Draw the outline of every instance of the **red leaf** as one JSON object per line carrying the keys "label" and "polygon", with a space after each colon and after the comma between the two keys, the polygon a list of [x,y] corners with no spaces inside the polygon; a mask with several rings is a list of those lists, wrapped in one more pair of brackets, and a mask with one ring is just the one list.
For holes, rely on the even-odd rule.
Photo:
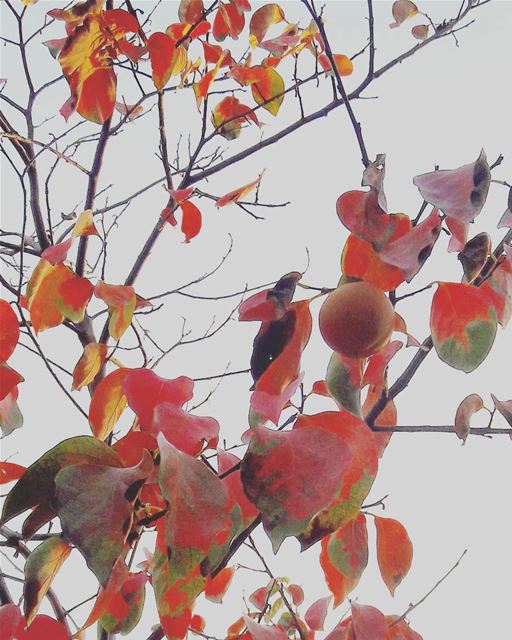
{"label": "red leaf", "polygon": [[124,466],[128,467],[137,465],[143,456],[144,450],[153,451],[157,450],[157,443],[155,437],[148,433],[140,431],[131,431],[112,445],[114,449],[122,460]]}
{"label": "red leaf", "polygon": [[395,615],[386,616],[386,622],[388,626],[387,634],[384,640],[422,640],[422,637],[418,633],[411,629],[409,625],[406,621]]}
{"label": "red leaf", "polygon": [[180,3],[178,11],[178,15],[181,22],[190,23],[194,23],[199,22],[202,17],[204,8],[203,5],[203,0],[180,0]]}
{"label": "red leaf", "polygon": [[315,631],[322,631],[324,627],[324,622],[327,615],[329,605],[331,600],[331,596],[327,596],[319,599],[312,604],[307,610],[305,614],[304,619],[311,630]]}
{"label": "red leaf", "polygon": [[362,387],[368,385],[382,387],[385,382],[385,373],[390,361],[398,351],[402,348],[403,344],[399,341],[393,341],[369,358],[368,363],[363,376],[362,383]]}
{"label": "red leaf", "polygon": [[304,593],[303,588],[296,584],[289,584],[286,588],[292,597],[293,604],[297,607],[301,605],[304,600]]}
{"label": "red leaf", "polygon": [[163,403],[168,403],[176,407],[180,407],[187,402],[192,399],[194,384],[190,378],[183,376],[170,380],[162,378],[149,369],[140,368],[127,370],[126,378],[123,383],[123,391],[126,395],[130,407],[137,415],[142,428],[150,431],[153,421],[153,413],[156,406]]}
{"label": "red leaf", "polygon": [[4,462],[0,461],[0,484],[5,484],[11,482],[20,478],[23,474],[26,468],[20,465],[14,463]]}
{"label": "red leaf", "polygon": [[182,211],[182,217],[181,230],[185,235],[185,241],[187,244],[190,240],[198,235],[201,229],[202,223],[202,215],[198,207],[188,200],[179,205]]}
{"label": "red leaf", "polygon": [[175,66],[178,60],[179,54],[175,46],[175,42],[167,33],[157,32],[150,35],[147,43],[151,64],[153,81],[157,89],[160,90],[164,87],[175,70]]}
{"label": "red leaf", "polygon": [[386,214],[378,204],[378,192],[372,189],[368,191],[350,191],[342,194],[338,199],[336,205],[337,214],[342,224],[359,238],[372,244],[376,251],[385,245],[395,232],[399,219]]}
{"label": "red leaf", "polygon": [[384,615],[376,608],[368,605],[364,605],[352,602],[351,605],[354,634],[355,639],[360,640],[385,640],[386,634],[388,629]]}
{"label": "red leaf", "polygon": [[200,633],[204,631],[206,624],[206,623],[203,617],[197,614],[196,614],[192,616],[190,623],[190,629],[191,629]]}
{"label": "red leaf", "polygon": [[156,437],[159,433],[164,434],[167,440],[182,451],[195,457],[205,448],[213,449],[217,446],[219,433],[219,423],[213,418],[196,416],[188,413],[181,408],[171,403],[160,403],[154,407],[150,432]]}
{"label": "red leaf", "polygon": [[12,391],[18,384],[24,381],[23,377],[8,365],[4,362],[0,361],[0,401],[4,400]]}
{"label": "red leaf", "polygon": [[7,361],[10,356],[13,352],[18,342],[19,336],[19,326],[18,319],[11,306],[7,301],[0,299],[0,360]]}
{"label": "red leaf", "polygon": [[327,584],[334,597],[334,607],[342,603],[349,593],[355,589],[368,562],[368,539],[365,515],[360,513],[357,517],[341,527],[330,535],[322,539],[321,544],[320,563],[324,573]]}
{"label": "red leaf", "polygon": [[464,283],[448,283],[440,282],[432,301],[430,324],[434,346],[440,359],[451,366],[467,373],[472,371],[485,359],[493,344],[497,327],[496,316],[491,297],[486,289],[476,288]]}
{"label": "red leaf", "polygon": [[[391,399],[386,405],[383,411],[380,413],[375,422],[375,426],[396,426],[397,422],[397,411],[394,403]],[[367,415],[379,399],[383,390],[381,387],[377,387],[369,386],[367,397],[362,407],[364,415]],[[382,432],[374,431],[374,435],[377,446],[379,459],[382,456],[393,434],[392,431],[386,432]]]}
{"label": "red leaf", "polygon": [[235,4],[231,3],[228,4],[220,3],[213,22],[213,36],[218,41],[222,41],[228,36],[229,36],[236,40],[245,26],[245,18],[243,12],[240,12]]}
{"label": "red leaf", "polygon": [[480,212],[486,199],[490,183],[491,176],[485,153],[483,149],[476,161],[453,170],[440,170],[416,176],[413,181],[426,201],[442,211],[448,216],[456,219],[460,222],[472,222]]}
{"label": "red leaf", "polygon": [[263,611],[267,606],[270,593],[274,584],[272,580],[265,586],[257,589],[249,596],[249,600],[259,611]]}
{"label": "red leaf", "polygon": [[471,417],[475,413],[484,408],[484,404],[482,398],[477,394],[471,394],[462,400],[457,409],[454,422],[456,435],[464,442],[469,434]]}
{"label": "red leaf", "polygon": [[252,108],[242,103],[234,96],[227,96],[213,109],[211,121],[218,133],[228,140],[235,139],[240,135],[242,124],[252,122],[258,126],[262,126]]}
{"label": "red leaf", "polygon": [[243,616],[248,630],[254,640],[288,640],[288,637],[284,631],[278,627],[258,624],[258,623],[248,616]]}
{"label": "red leaf", "polygon": [[81,322],[84,318],[87,306],[94,291],[94,286],[87,278],[75,276],[66,280],[60,285],[59,292],[59,297],[57,300],[57,307],[64,317],[76,323]]}
{"label": "red leaf", "polygon": [[376,528],[377,538],[377,557],[381,575],[388,589],[393,597],[396,588],[407,574],[411,566],[413,555],[413,549],[412,544],[405,528],[399,521],[389,518],[384,518],[375,516],[374,520]]}
{"label": "red leaf", "polygon": [[261,291],[251,296],[240,305],[239,310],[239,321],[246,321],[258,320],[263,322],[281,319],[288,309],[294,294],[297,283],[303,275],[298,272],[292,272],[282,277],[272,289]]}
{"label": "red leaf", "polygon": [[227,476],[227,472],[237,465],[240,466],[240,459],[232,453],[226,452],[221,449],[217,449],[218,471],[220,476],[225,475],[221,480],[226,487],[233,505],[237,505],[240,509],[242,518],[240,529],[244,529],[249,526],[254,519],[259,515],[258,511],[248,499],[242,486],[240,470],[231,471]]}
{"label": "red leaf", "polygon": [[[318,512],[299,539],[303,550],[324,536],[331,533],[356,517],[372,485],[377,472],[378,463],[377,450],[374,434],[361,419],[344,410],[338,412],[324,412],[310,416],[300,415],[296,422],[292,433],[303,428],[317,428],[329,435],[335,435],[350,452],[350,456],[340,461],[337,490],[332,500]],[[311,464],[309,468],[318,468]]]}
{"label": "red leaf", "polygon": [[222,603],[222,599],[230,585],[235,572],[235,567],[224,567],[214,578],[208,577],[206,581],[204,593],[206,598],[211,601],[217,603]]}
{"label": "red leaf", "polygon": [[73,238],[69,238],[69,239],[61,243],[49,247],[42,252],[41,257],[49,262],[54,265],[63,262],[66,258],[73,241]]}

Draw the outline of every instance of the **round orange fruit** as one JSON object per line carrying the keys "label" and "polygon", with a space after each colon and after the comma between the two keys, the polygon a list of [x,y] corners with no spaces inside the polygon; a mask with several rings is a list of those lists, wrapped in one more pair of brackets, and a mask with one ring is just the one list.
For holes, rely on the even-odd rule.
{"label": "round orange fruit", "polygon": [[394,310],[389,300],[383,292],[367,282],[355,282],[341,285],[329,295],[321,307],[319,318],[320,332],[327,345],[341,355],[352,358],[362,358],[370,356],[387,343],[393,330],[394,316]]}

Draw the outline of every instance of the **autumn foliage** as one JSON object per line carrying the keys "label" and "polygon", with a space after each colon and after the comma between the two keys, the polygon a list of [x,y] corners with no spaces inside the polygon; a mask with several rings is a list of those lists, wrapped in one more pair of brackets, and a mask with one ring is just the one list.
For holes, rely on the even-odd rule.
{"label": "autumn foliage", "polygon": [[[216,209],[233,206],[256,217],[265,170],[242,179],[231,174],[232,188],[221,196],[207,193],[209,175],[244,158],[211,153],[204,167],[203,147],[208,143],[239,144],[249,128],[265,136],[265,125],[276,120],[291,92],[310,80],[334,87],[336,97],[317,118],[336,106],[351,109],[344,84],[363,59],[331,47],[321,17],[307,0],[301,24],[288,22],[285,5],[270,3],[254,9],[248,0],[213,1],[185,0],[147,20],[137,3],[88,0],[46,12],[59,37],[38,44],[42,56],[49,50],[70,91],[65,104],[52,106],[69,124],[92,122],[96,150],[89,169],[74,159],[76,149],[47,144],[57,159],[86,174],[87,192],[84,210],[51,226],[38,210],[34,128],[22,136],[2,117],[2,129],[24,163],[30,182],[34,234],[29,245],[23,240],[14,255],[24,255],[18,282],[7,282],[0,304],[0,419],[3,437],[23,427],[23,406],[30,401],[31,370],[18,372],[8,363],[24,332],[51,373],[55,365],[39,346],[41,333],[73,331],[82,351],[62,389],[74,402],[77,392],[89,393],[85,414],[89,431],[58,442],[26,468],[9,460],[0,461],[0,483],[8,484],[0,521],[4,542],[24,558],[21,609],[1,582],[0,626],[5,640],[71,639],[97,623],[101,639],[132,632],[137,637],[147,594],[152,591],[158,613],[151,639],[182,640],[187,634],[208,636],[208,622],[195,607],[200,595],[221,605],[237,575],[236,551],[245,543],[263,563],[261,586],[249,595],[238,619],[226,621],[226,638],[245,640],[313,640],[319,632],[327,640],[422,640],[402,612],[387,613],[357,600],[357,587],[369,562],[376,562],[386,589],[393,596],[413,566],[413,544],[398,512],[379,516],[369,497],[382,458],[398,421],[394,398],[408,385],[388,381],[388,365],[402,348],[412,353],[408,371],[415,372],[429,352],[451,367],[469,374],[489,356],[496,334],[507,326],[512,308],[511,200],[499,225],[509,231],[495,246],[487,233],[471,236],[471,224],[484,209],[493,171],[484,152],[464,165],[406,177],[418,190],[419,215],[390,211],[384,193],[385,155],[368,160],[360,129],[355,134],[364,158],[361,185],[340,183],[341,193],[329,212],[345,235],[333,287],[308,285],[306,274],[294,270],[248,294],[237,307],[239,321],[253,326],[252,353],[245,366],[253,381],[247,399],[247,424],[239,426],[239,442],[227,448],[220,422],[190,404],[197,399],[194,379],[183,374],[169,379],[154,370],[167,352],[161,347],[158,359],[148,360],[144,345],[154,340],[136,319],[158,311],[158,301],[135,282],[162,230],[177,233],[190,250],[203,230],[204,198],[214,200]],[[97,184],[107,143],[126,124],[137,126],[153,100],[164,193],[160,210],[144,212],[154,220],[154,230],[134,252],[135,264],[123,282],[110,277],[107,262],[108,231],[97,203]],[[405,319],[395,311],[399,287],[413,280],[436,249],[442,232],[450,235],[448,251],[458,255],[461,276],[454,282],[437,273],[430,310],[430,336],[422,343],[409,333]],[[302,550],[316,547],[327,595],[312,602],[304,585],[274,576],[250,535],[261,524],[276,554],[286,539],[295,538]],[[201,113],[200,138],[185,167],[175,168],[167,144],[164,96],[191,88],[193,109]],[[74,631],[51,588],[63,564],[80,554],[99,589]],[[463,442],[471,434],[471,416],[485,407],[483,398],[474,393],[460,402],[452,429]],[[451,25],[415,24],[410,33],[412,47],[441,38],[478,3],[470,2]],[[332,353],[322,371],[303,372],[303,356],[317,330]],[[392,29],[423,13],[410,0],[392,3]],[[129,72],[142,91],[134,105],[124,103],[123,86]],[[134,333],[144,363],[127,365],[127,335]],[[512,402],[493,398],[493,410],[512,428]],[[327,615],[344,602],[348,609],[334,627],[325,628]],[[15,11],[19,25],[35,3],[26,0]],[[309,80],[300,80],[291,67],[307,64]],[[46,597],[53,608],[54,618],[38,612]],[[321,397],[326,410],[310,409],[313,397]],[[94,250],[101,256],[93,267],[85,256]],[[305,112],[293,127],[304,126]],[[252,155],[264,144],[248,147]]]}

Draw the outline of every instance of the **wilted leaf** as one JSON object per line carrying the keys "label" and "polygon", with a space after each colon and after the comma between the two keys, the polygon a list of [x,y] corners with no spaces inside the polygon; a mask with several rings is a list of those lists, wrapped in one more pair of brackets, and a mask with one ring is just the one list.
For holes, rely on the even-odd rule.
{"label": "wilted leaf", "polygon": [[57,473],[55,480],[55,508],[60,519],[64,537],[79,549],[91,570],[96,576],[102,586],[106,586],[116,561],[124,552],[126,539],[130,531],[133,517],[133,504],[143,483],[149,476],[153,468],[153,460],[147,452],[141,462],[136,467],[124,468],[85,463],[68,466]]}
{"label": "wilted leaf", "polygon": [[495,310],[490,297],[487,291],[465,284],[440,282],[432,301],[430,325],[434,346],[440,359],[455,368],[468,373],[474,370],[485,359],[491,348],[495,338],[497,325]]}
{"label": "wilted leaf", "polygon": [[28,626],[36,615],[42,600],[45,596],[55,576],[73,548],[68,542],[60,536],[51,536],[32,551],[28,557],[24,567],[25,581],[23,586],[24,604],[24,612]]}
{"label": "wilted leaf", "polygon": [[484,408],[484,404],[482,398],[477,394],[471,394],[462,400],[457,409],[454,423],[456,435],[464,442],[469,434],[471,417],[475,413]]}
{"label": "wilted leaf", "polygon": [[355,589],[368,562],[368,538],[365,515],[361,513],[356,517],[330,535],[323,538],[321,542],[320,564],[323,570],[326,582],[334,597],[334,606],[336,607],[343,602],[349,593]]}
{"label": "wilted leaf", "polygon": [[400,26],[404,21],[418,13],[418,9],[416,5],[410,0],[396,0],[392,6],[392,12],[395,22],[389,25],[392,28],[396,28]]}
{"label": "wilted leaf", "polygon": [[263,173],[257,177],[257,179],[226,194],[217,200],[216,205],[217,208],[223,207],[230,204],[236,203],[247,195],[253,190],[259,187]]}
{"label": "wilted leaf", "polygon": [[94,379],[102,367],[106,357],[108,348],[106,344],[98,343],[89,343],[84,347],[84,351],[73,372],[73,381],[72,390],[78,390],[90,384]]}
{"label": "wilted leaf", "polygon": [[129,369],[119,369],[112,372],[105,377],[101,381],[95,389],[91,401],[89,411],[89,422],[93,435],[100,440],[104,440],[112,431],[127,403],[126,397],[123,388],[123,381],[128,373]]}
{"label": "wilted leaf", "polygon": [[249,321],[258,320],[263,322],[267,321],[278,320],[283,317],[288,309],[294,295],[297,282],[301,279],[302,274],[298,272],[292,272],[281,277],[272,289],[258,292],[243,302],[239,308],[239,321]]}
{"label": "wilted leaf", "polygon": [[261,424],[267,419],[276,423],[283,408],[300,383],[300,368],[301,354],[308,342],[311,333],[312,319],[308,301],[301,301],[290,304],[289,309],[280,320],[262,323],[260,330],[254,341],[253,352],[251,359],[251,373],[255,382],[249,417],[250,426]]}
{"label": "wilted leaf", "polygon": [[417,25],[413,27],[412,26],[411,32],[414,37],[418,40],[422,41],[427,39],[429,34],[429,25]]}
{"label": "wilted leaf", "polygon": [[411,566],[413,555],[413,549],[412,544],[405,528],[399,521],[389,518],[385,518],[374,516],[377,538],[376,542],[377,548],[377,558],[381,575],[391,595],[393,596],[396,588],[407,574]]}
{"label": "wilted leaf", "polygon": [[512,426],[512,400],[505,401],[501,401],[496,398],[492,393],[491,397],[494,403],[496,410],[503,416],[510,426]]}
{"label": "wilted leaf", "polygon": [[419,271],[430,254],[434,245],[438,238],[441,231],[441,218],[438,211],[435,208],[428,217],[421,223],[397,239],[387,244],[382,250],[379,255],[384,262],[397,267],[401,270],[407,282],[410,282],[415,275]]}
{"label": "wilted leaf", "polygon": [[249,38],[249,42],[252,48],[256,48],[264,38],[270,26],[273,24],[279,23],[285,19],[284,13],[281,7],[277,4],[272,3],[264,5],[255,11],[252,16],[250,21],[249,30],[250,34]]}
{"label": "wilted leaf", "polygon": [[480,212],[487,197],[491,176],[485,153],[482,149],[479,158],[474,162],[452,170],[440,170],[416,176],[413,181],[426,201],[442,211],[448,216],[455,218],[462,222],[471,222]]}
{"label": "wilted leaf", "polygon": [[487,233],[483,232],[468,241],[464,247],[461,253],[459,253],[458,258],[462,264],[464,271],[465,281],[471,283],[479,274],[486,262],[491,250],[491,239]]}

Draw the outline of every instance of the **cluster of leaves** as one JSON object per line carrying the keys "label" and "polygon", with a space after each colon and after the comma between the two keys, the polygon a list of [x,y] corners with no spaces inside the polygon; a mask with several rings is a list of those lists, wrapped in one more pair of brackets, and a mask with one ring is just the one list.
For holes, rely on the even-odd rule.
{"label": "cluster of leaves", "polygon": [[[214,418],[194,415],[186,406],[193,397],[194,382],[186,376],[166,380],[147,368],[128,368],[116,359],[107,339],[122,340],[136,310],[151,304],[127,285],[110,284],[83,276],[70,257],[76,242],[98,234],[90,208],[79,216],[69,238],[44,250],[17,307],[21,322],[38,333],[68,323],[77,328],[89,315],[93,296],[105,305],[100,312],[109,313],[107,337],[87,343],[73,373],[72,392],[90,386],[88,418],[92,435],[65,439],[26,469],[7,461],[0,464],[1,483],[18,480],[5,499],[0,526],[26,513],[20,536],[27,541],[57,517],[62,531],[46,537],[25,562],[23,613],[11,603],[0,608],[0,621],[11,638],[69,637],[63,625],[37,613],[57,572],[74,549],[81,553],[101,588],[82,630],[97,621],[109,633],[127,633],[136,627],[142,613],[147,583],[153,588],[163,631],[170,640],[183,638],[191,627],[202,634],[205,622],[192,611],[200,593],[218,603],[229,586],[235,569],[227,565],[242,539],[261,521],[276,553],[286,538],[295,536],[303,550],[320,542],[320,563],[331,596],[312,603],[302,617],[298,609],[305,599],[300,586],[273,578],[249,597],[253,608],[228,629],[228,637],[250,640],[281,640],[298,635],[307,640],[322,630],[329,605],[339,606],[356,588],[369,560],[367,517],[373,517],[376,529],[376,557],[383,580],[392,596],[412,566],[413,550],[405,526],[395,519],[376,516],[363,507],[392,433],[375,433],[373,426],[397,426],[397,411],[392,399],[386,401],[388,364],[403,346],[425,349],[408,331],[405,321],[396,313],[394,329],[407,338],[390,342],[368,358],[348,358],[333,352],[325,376],[304,396],[301,360],[315,322],[310,299],[295,299],[301,273],[287,273],[271,288],[253,295],[239,306],[239,320],[259,323],[250,364],[253,386],[248,408],[249,429],[241,436],[247,448],[242,460],[219,447],[220,424]],[[245,105],[233,96],[223,97],[210,113],[215,133],[229,140],[237,138],[246,124],[262,125],[255,112],[260,106],[275,117],[284,101],[285,81],[276,69],[284,58],[308,51],[325,72],[341,76],[352,73],[352,61],[344,55],[329,53],[315,20],[305,28],[287,22],[282,7],[269,3],[253,12],[248,22],[250,48],[266,52],[261,64],[252,64],[252,51],[237,63],[229,50],[213,43],[240,36],[251,8],[247,0],[221,2],[206,10],[201,0],[181,0],[178,22],[147,36],[134,11],[103,8],[106,0],[89,0],[50,12],[49,16],[65,22],[67,38],[46,43],[60,63],[72,95],[61,111],[67,119],[74,110],[93,122],[107,123],[118,103],[115,65],[125,58],[135,65],[149,64],[157,95],[161,96],[171,77],[180,76],[180,87],[191,83],[200,109],[222,71],[241,86],[249,88],[256,106]],[[381,155],[363,172],[362,189],[342,193],[336,204],[337,216],[350,233],[342,253],[340,284],[360,279],[387,293],[418,275],[444,228],[450,233],[449,251],[457,252],[463,269],[462,282],[438,282],[430,313],[431,340],[440,360],[464,372],[472,372],[489,354],[499,325],[506,326],[512,309],[512,253],[509,246],[494,252],[487,233],[468,239],[470,226],[484,205],[490,185],[490,169],[483,151],[476,161],[454,170],[442,170],[417,176],[413,181],[431,211],[422,222],[403,213],[389,213],[383,187],[385,158]],[[351,602],[351,615],[338,622],[326,640],[420,640],[402,616],[388,616],[371,606]],[[1,300],[0,357],[1,361],[0,414],[4,436],[22,424],[16,402],[21,377],[6,364],[19,339],[19,319],[10,304]],[[181,229],[189,243],[201,230],[201,213],[191,199],[198,194],[190,187],[168,187],[171,205],[162,211],[162,221],[176,226],[175,210],[181,210]],[[483,407],[483,400],[474,393],[462,402],[455,418],[456,433],[466,439],[472,414]],[[144,530],[156,531],[154,551],[132,572],[133,551]],[[259,178],[216,199],[218,208],[240,201],[261,184]],[[419,12],[410,0],[399,0],[392,5],[396,26]],[[311,393],[328,397],[332,410],[308,415],[304,405]],[[124,411],[133,413],[131,425],[114,443],[113,434]],[[512,402],[493,399],[496,408],[512,426]],[[375,420],[365,419],[381,397],[386,402]],[[415,38],[427,38],[427,25],[412,28]],[[284,23],[284,30],[270,39],[268,30]],[[205,59],[190,57],[194,45],[200,47]],[[511,225],[510,203],[501,226]],[[138,107],[123,106],[127,118]]]}

